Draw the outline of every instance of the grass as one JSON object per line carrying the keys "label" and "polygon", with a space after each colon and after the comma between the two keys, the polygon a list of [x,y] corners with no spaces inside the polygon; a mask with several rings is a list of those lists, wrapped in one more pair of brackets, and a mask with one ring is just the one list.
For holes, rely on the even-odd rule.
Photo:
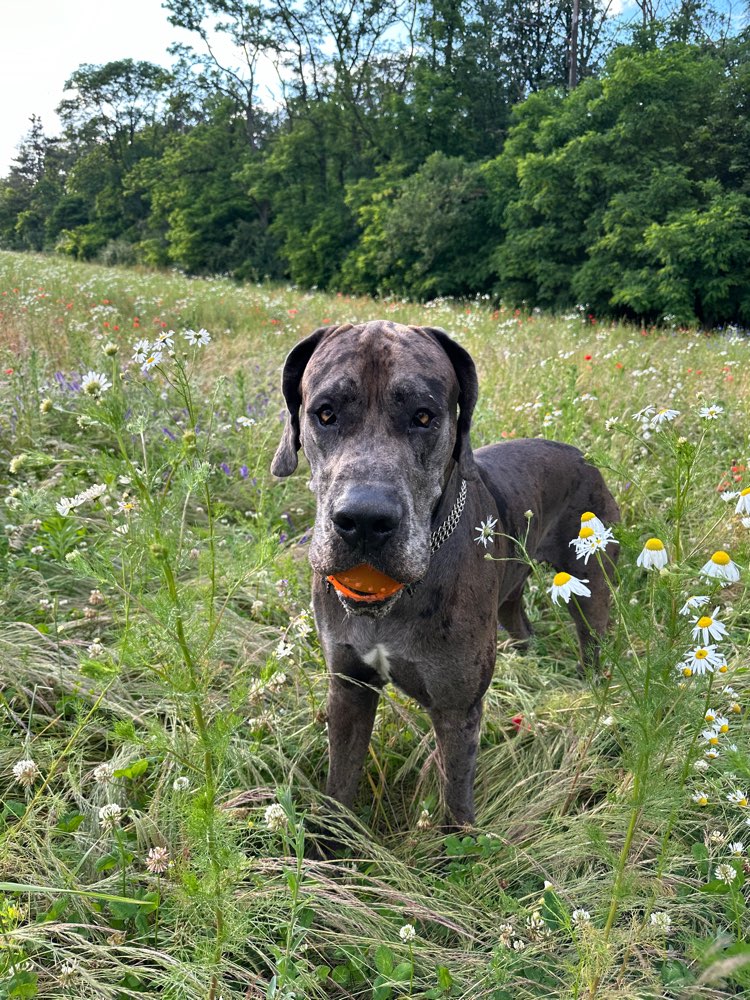
{"label": "grass", "polygon": [[[75,264],[50,258],[0,254],[0,488],[6,526],[0,545],[0,997],[316,998],[717,997],[743,995],[750,985],[746,877],[749,808],[735,801],[750,785],[747,723],[748,530],[727,494],[750,486],[748,339],[741,332],[650,329],[602,323],[580,311],[565,318],[519,313],[479,301],[417,305]],[[314,512],[304,472],[275,483],[267,470],[281,427],[280,367],[287,349],[320,324],[380,317],[444,327],[473,353],[481,379],[473,443],[540,435],[577,444],[600,466],[623,511],[614,621],[599,681],[577,677],[575,643],[567,612],[549,602],[550,571],[539,566],[528,589],[528,612],[536,630],[531,652],[519,656],[500,633],[496,674],[487,696],[477,779],[478,828],[448,837],[441,832],[438,769],[426,713],[393,688],[382,697],[354,825],[340,827],[347,855],[328,861],[309,860],[320,820],[337,824],[320,792],[326,768],[325,669],[310,618],[306,545]],[[718,644],[721,668],[687,678],[676,668],[694,644],[691,619],[678,613],[689,594],[705,594],[728,633]],[[176,353],[146,374],[131,360],[134,342],[174,329]],[[725,589],[697,573],[718,549],[729,551],[743,578]],[[661,537],[672,560],[663,574],[635,566],[645,539]],[[709,708],[729,719],[715,760],[706,757]],[[680,411],[659,429],[633,415],[648,405]],[[97,485],[103,487],[63,516],[56,505]],[[99,395],[81,389],[90,370],[112,383]],[[211,343],[191,348],[182,331],[208,329]],[[698,413],[712,403],[724,408],[714,421]]]}

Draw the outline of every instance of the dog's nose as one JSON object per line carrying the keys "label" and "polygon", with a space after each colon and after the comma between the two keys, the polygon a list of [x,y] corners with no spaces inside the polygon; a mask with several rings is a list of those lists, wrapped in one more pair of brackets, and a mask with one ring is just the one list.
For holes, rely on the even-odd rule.
{"label": "dog's nose", "polygon": [[365,551],[378,551],[395,532],[401,523],[402,510],[398,501],[383,491],[363,488],[357,488],[347,491],[346,495],[339,503],[331,516],[335,532],[352,547],[360,547]]}

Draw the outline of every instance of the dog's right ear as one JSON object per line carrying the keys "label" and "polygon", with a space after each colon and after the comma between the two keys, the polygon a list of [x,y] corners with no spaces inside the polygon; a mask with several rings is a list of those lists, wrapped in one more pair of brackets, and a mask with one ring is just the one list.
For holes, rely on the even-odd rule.
{"label": "dog's right ear", "polygon": [[299,412],[301,401],[300,383],[305,369],[317,346],[326,333],[336,327],[327,326],[319,328],[295,346],[286,358],[283,370],[281,386],[288,410],[282,436],[271,465],[271,473],[278,477],[286,477],[294,472],[298,464],[297,455],[300,445],[300,427]]}

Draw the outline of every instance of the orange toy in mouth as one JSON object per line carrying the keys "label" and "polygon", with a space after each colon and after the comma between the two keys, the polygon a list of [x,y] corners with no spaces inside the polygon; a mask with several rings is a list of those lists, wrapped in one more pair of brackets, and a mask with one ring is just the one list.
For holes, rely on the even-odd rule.
{"label": "orange toy in mouth", "polygon": [[375,602],[384,600],[403,588],[404,584],[398,582],[367,564],[363,563],[335,576],[331,575],[326,578],[339,593],[353,600],[361,602]]}

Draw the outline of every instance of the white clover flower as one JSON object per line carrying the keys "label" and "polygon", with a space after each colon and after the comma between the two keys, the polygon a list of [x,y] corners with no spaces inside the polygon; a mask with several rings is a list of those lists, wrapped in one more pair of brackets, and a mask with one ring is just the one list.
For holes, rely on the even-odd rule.
{"label": "white clover flower", "polygon": [[284,809],[279,803],[273,803],[266,808],[264,815],[265,824],[271,832],[280,832],[286,829],[288,824],[288,819]]}
{"label": "white clover flower", "polygon": [[694,762],[693,767],[696,770],[700,772],[704,772],[708,769],[709,765],[708,761],[703,759],[699,759]]}
{"label": "white clover flower", "polygon": [[179,792],[184,792],[188,790],[190,786],[190,782],[188,777],[181,776],[176,778],[173,782],[172,786],[174,791]]}
{"label": "white clover flower", "polygon": [[679,612],[681,615],[689,617],[692,611],[705,605],[709,602],[710,598],[707,596],[699,595],[689,597]]}
{"label": "white clover flower", "polygon": [[107,762],[103,762],[95,767],[92,772],[93,780],[98,784],[105,784],[112,780],[113,774],[113,767],[111,763]]}
{"label": "white clover flower", "polygon": [[39,769],[36,763],[30,758],[18,760],[12,770],[14,780],[19,784],[26,788],[31,787],[40,775]]}
{"label": "white clover flower", "polygon": [[748,802],[747,794],[743,790],[735,789],[726,796],[728,802],[741,808],[747,808]]}
{"label": "white clover flower", "polygon": [[728,553],[723,550],[717,550],[699,571],[701,575],[718,580],[724,586],[736,582],[740,579],[740,574],[739,569],[731,559]]}
{"label": "white clover flower", "polygon": [[408,923],[400,927],[399,934],[400,939],[404,942],[412,942],[416,937],[416,931],[413,925]]}
{"label": "white clover flower", "polygon": [[417,821],[416,828],[421,831],[429,829],[432,825],[431,816],[429,811],[427,808],[423,808]]}
{"label": "white clover flower", "polygon": [[645,569],[661,569],[667,565],[668,561],[668,557],[667,552],[663,543],[660,539],[654,537],[648,539],[643,548],[636,561],[636,565]]}
{"label": "white clover flower", "polygon": [[700,640],[704,644],[712,640],[717,643],[727,636],[726,626],[715,617],[719,610],[718,606],[714,608],[711,616],[694,617],[692,620],[694,627],[692,631],[692,637],[694,641]]}
{"label": "white clover flower", "polygon": [[120,806],[115,803],[110,803],[101,807],[98,812],[99,820],[102,826],[109,829],[113,829],[118,826],[122,816],[122,810]]}
{"label": "white clover flower", "polygon": [[103,655],[105,648],[97,636],[88,647],[88,655],[93,658],[97,658]]}
{"label": "white clover flower", "polygon": [[750,515],[750,487],[748,487],[739,492],[738,496],[739,498],[735,510],[736,513],[743,515]]}
{"label": "white clover flower", "polygon": [[162,846],[158,846],[149,850],[145,863],[148,870],[154,874],[161,874],[167,871],[171,864],[168,850]]}
{"label": "white clover flower", "polygon": [[716,866],[715,872],[716,878],[730,886],[737,876],[736,868],[732,865],[727,863],[722,863]]}
{"label": "white clover flower", "polygon": [[665,911],[654,911],[650,916],[650,925],[666,935],[670,932],[672,920]]}
{"label": "white clover flower", "polygon": [[719,830],[715,829],[709,833],[708,837],[708,841],[713,844],[718,844],[720,845],[724,843],[726,839],[725,835]]}
{"label": "white clover flower", "polygon": [[589,911],[581,908],[578,908],[572,911],[571,917],[572,923],[577,926],[582,926],[591,922],[591,915]]}
{"label": "white clover flower", "polygon": [[521,939],[515,939],[512,943],[512,949],[516,951],[520,951],[525,950],[526,946],[525,942]]}
{"label": "white clover flower", "polygon": [[493,539],[495,526],[498,519],[488,516],[486,520],[481,522],[479,526],[475,526],[475,530],[479,532],[478,536],[474,540],[476,544],[481,544],[486,548],[489,542]]}
{"label": "white clover flower", "polygon": [[105,374],[89,371],[82,379],[81,384],[81,388],[84,393],[93,397],[98,398],[113,385],[107,378]]}
{"label": "white clover flower", "polygon": [[707,420],[717,420],[724,411],[723,407],[717,404],[713,404],[701,407],[698,412],[698,416],[702,419]]}
{"label": "white clover flower", "polygon": [[566,604],[570,602],[571,597],[573,594],[584,597],[591,597],[591,590],[585,585],[588,581],[579,579],[566,572],[559,572],[554,576],[552,585],[547,591],[551,596],[552,601],[557,605],[560,599],[564,600]]}
{"label": "white clover flower", "polygon": [[67,985],[75,979],[79,971],[79,967],[77,961],[72,958],[61,965],[58,972],[58,977],[63,985]]}

